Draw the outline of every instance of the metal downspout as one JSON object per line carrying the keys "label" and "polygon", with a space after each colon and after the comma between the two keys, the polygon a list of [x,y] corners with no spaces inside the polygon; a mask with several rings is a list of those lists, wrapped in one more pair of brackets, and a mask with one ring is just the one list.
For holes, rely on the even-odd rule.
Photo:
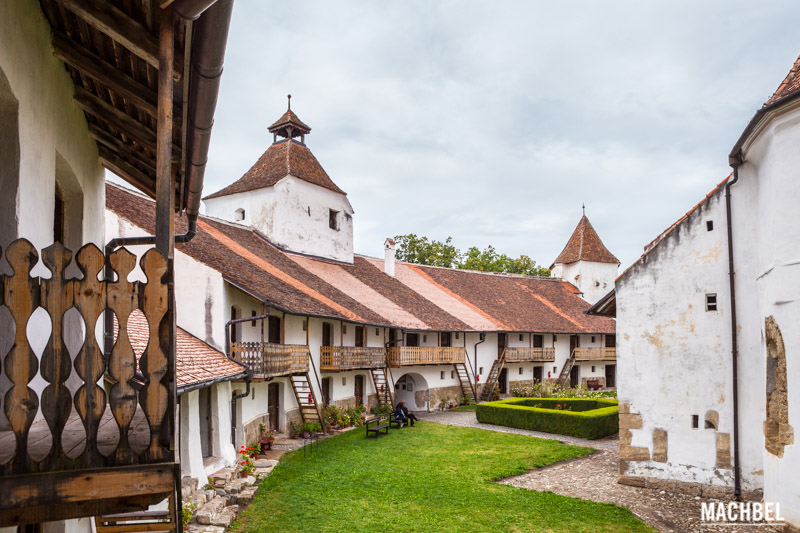
{"label": "metal downspout", "polygon": [[739,448],[739,418],[738,395],[738,358],[737,325],[735,286],[735,276],[733,246],[731,197],[731,186],[738,182],[738,169],[743,163],[740,150],[735,157],[728,158],[733,170],[733,179],[726,184],[726,206],[727,228],[728,256],[731,321],[732,369],[733,403],[733,442],[734,464],[734,496],[737,501],[741,501],[741,482]]}
{"label": "metal downspout", "polygon": [[[474,354],[474,364],[473,371],[475,372],[476,380],[476,390],[477,390],[479,379],[479,375],[477,372],[478,367],[477,362],[477,346],[485,342],[486,338],[486,332],[479,332],[479,342],[475,343],[473,348]],[[476,404],[478,400],[476,397]],[[476,394],[480,394],[477,391]]]}

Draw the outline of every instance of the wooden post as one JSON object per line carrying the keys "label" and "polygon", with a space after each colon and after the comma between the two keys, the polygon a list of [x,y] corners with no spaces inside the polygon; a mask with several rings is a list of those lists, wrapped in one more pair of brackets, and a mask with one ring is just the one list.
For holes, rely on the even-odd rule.
{"label": "wooden post", "polygon": [[155,231],[156,247],[168,261],[173,259],[174,252],[174,221],[175,189],[173,184],[171,155],[172,151],[173,101],[173,85],[172,74],[174,59],[174,24],[172,8],[166,8],[162,13],[160,26],[159,49],[158,102],[156,181],[156,226]]}

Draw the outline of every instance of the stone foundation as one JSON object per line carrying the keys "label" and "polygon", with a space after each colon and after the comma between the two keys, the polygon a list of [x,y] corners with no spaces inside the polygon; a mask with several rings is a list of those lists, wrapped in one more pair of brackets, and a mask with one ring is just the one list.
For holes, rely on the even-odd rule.
{"label": "stone foundation", "polygon": [[[627,402],[620,402],[619,407],[620,449],[619,453],[620,461],[620,473],[624,474],[627,467],[627,461],[650,461],[650,450],[646,447],[632,446],[632,429],[641,429],[643,424],[641,414],[630,412],[630,404]],[[666,435],[665,433],[664,452],[666,456]]]}
{"label": "stone foundation", "polygon": [[268,414],[264,414],[256,417],[244,425],[243,431],[244,437],[244,445],[249,446],[259,440],[260,434],[259,425],[263,424],[268,427]]}
{"label": "stone foundation", "polygon": [[[428,389],[427,391],[417,391],[415,395],[420,393],[427,394],[428,403],[430,410],[437,410],[441,407],[439,405],[441,398],[448,397],[455,403],[457,403],[457,399],[463,396],[463,392],[460,386],[450,386],[448,387],[441,387]],[[419,397],[415,396],[418,405],[424,405],[424,399],[421,403]]]}
{"label": "stone foundation", "polygon": [[510,393],[516,388],[531,387],[534,385],[533,378],[528,380],[514,381],[509,381],[508,392]]}
{"label": "stone foundation", "polygon": [[[336,400],[332,402],[337,408],[341,409],[345,409],[356,405],[356,401],[355,396],[351,396]],[[378,398],[377,394],[367,394],[367,400],[366,405],[368,409],[378,406]]]}
{"label": "stone foundation", "polygon": [[[637,487],[661,490],[674,493],[682,493],[704,497],[722,499],[733,499],[734,491],[733,487],[716,486],[698,483],[659,479],[647,477],[631,476],[621,475],[618,479],[619,484]],[[762,491],[742,491],[742,499],[746,501],[761,501],[762,497]]]}
{"label": "stone foundation", "polygon": [[594,380],[596,380],[600,382],[601,388],[606,388],[606,380],[605,376],[598,376],[594,377],[585,377],[581,378],[581,386],[585,388],[589,388],[588,387],[587,383],[589,379]]}

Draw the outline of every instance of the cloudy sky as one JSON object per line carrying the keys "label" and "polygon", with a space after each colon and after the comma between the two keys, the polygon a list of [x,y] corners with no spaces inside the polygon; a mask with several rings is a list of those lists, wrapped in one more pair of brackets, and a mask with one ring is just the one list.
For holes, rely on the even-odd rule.
{"label": "cloudy sky", "polygon": [[753,113],[775,90],[800,52],[800,9],[794,1],[754,2],[713,1],[616,2],[451,1],[357,2],[236,0],[214,130],[205,190],[212,193],[242,176],[272,142],[266,128],[286,110],[286,93],[293,94],[292,108],[313,130],[306,142],[333,180],[346,191],[355,211],[355,251],[380,256],[384,237],[411,232],[441,240],[451,235],[459,248],[491,245],[510,255],[526,254],[547,267],[563,247],[581,215],[581,204],[606,245],[627,266],[639,256],[642,248],[728,174],[727,154]]}

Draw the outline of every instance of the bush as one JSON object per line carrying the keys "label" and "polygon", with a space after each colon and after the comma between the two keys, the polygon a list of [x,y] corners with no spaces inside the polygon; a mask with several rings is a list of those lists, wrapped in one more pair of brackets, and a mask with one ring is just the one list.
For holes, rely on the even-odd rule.
{"label": "bush", "polygon": [[541,398],[617,398],[617,391],[605,390],[591,390],[583,386],[575,388],[562,388],[558,383],[550,382],[540,382],[533,385],[512,389],[512,396],[517,397],[532,398],[530,397]]}
{"label": "bush", "polygon": [[372,407],[371,410],[371,414],[375,415],[384,416],[388,416],[393,412],[392,407],[388,404],[381,404],[383,405]]}
{"label": "bush", "polygon": [[615,399],[537,398],[513,398],[508,400],[477,404],[476,417],[479,422],[530,430],[594,439],[600,438],[619,432],[618,404]]}

